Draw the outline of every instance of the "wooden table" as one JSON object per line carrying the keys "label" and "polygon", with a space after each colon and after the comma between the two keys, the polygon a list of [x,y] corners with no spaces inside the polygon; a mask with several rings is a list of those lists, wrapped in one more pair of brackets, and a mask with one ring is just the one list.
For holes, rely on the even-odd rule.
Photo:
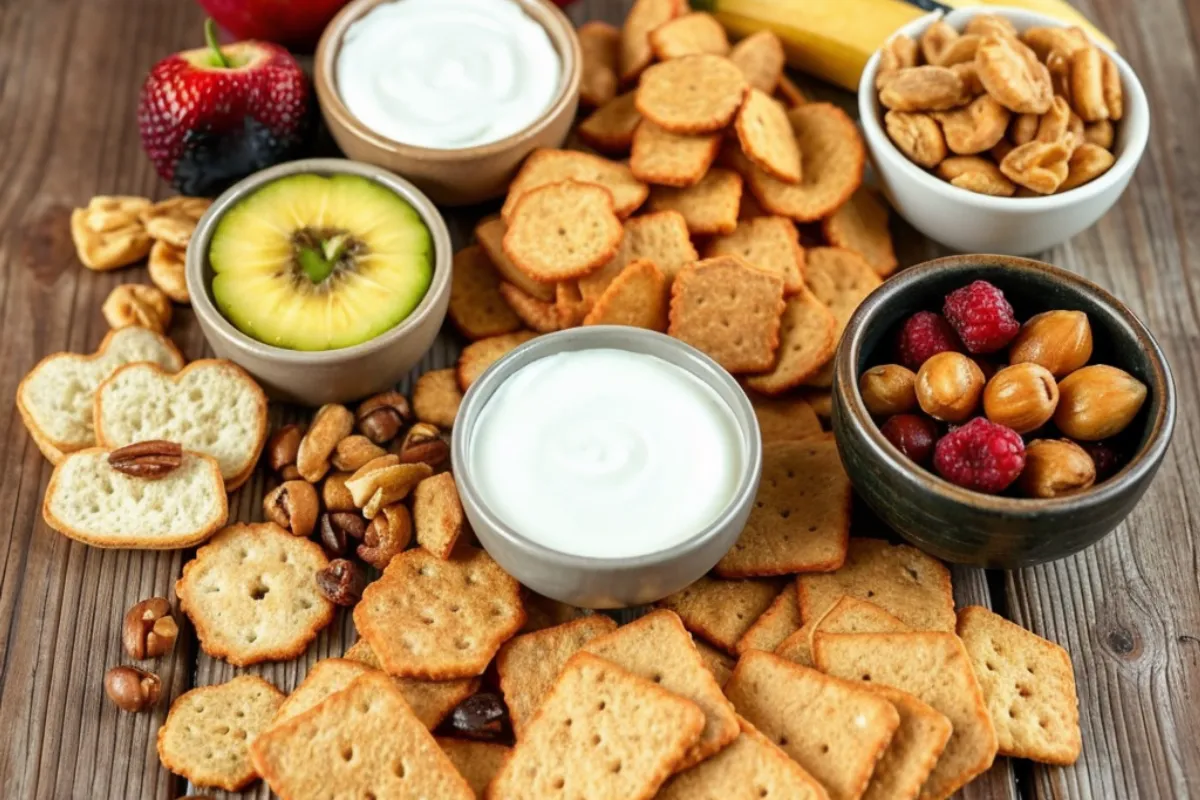
{"label": "wooden table", "polygon": [[[1011,573],[955,569],[957,600],[987,604],[1068,649],[1075,662],[1085,747],[1078,765],[1064,770],[999,759],[991,773],[962,793],[967,798],[1154,798],[1200,796],[1200,501],[1190,496],[1200,482],[1200,280],[1200,45],[1200,3],[1195,0],[1084,0],[1083,10],[1115,39],[1144,82],[1154,113],[1149,148],[1127,193],[1097,226],[1045,255],[1047,261],[1078,271],[1116,292],[1147,322],[1172,361],[1181,401],[1174,444],[1146,498],[1115,534],[1075,558]],[[202,12],[182,0],[0,0],[0,304],[0,398],[13,398],[20,379],[37,360],[54,351],[91,352],[107,330],[99,306],[114,285],[147,279],[143,267],[102,275],[80,267],[67,230],[70,211],[98,193],[169,194],[140,150],[134,111],[139,84],[150,65],[170,52],[200,45]],[[0,798],[174,798],[186,793],[186,784],[159,766],[153,741],[169,704],[136,716],[119,712],[103,697],[102,678],[107,668],[126,661],[118,639],[121,615],[140,598],[169,594],[190,552],[120,552],[89,548],[51,532],[41,519],[40,504],[51,471],[7,402],[0,450]],[[238,670],[201,654],[189,629],[158,670],[172,698],[190,687],[226,680]],[[249,669],[290,690],[318,658],[341,654],[354,636],[348,617],[340,616],[300,660]],[[206,345],[190,311],[182,309],[170,333],[190,359],[205,355]],[[259,519],[264,476],[259,474],[231,498],[231,519]],[[901,223],[896,230],[904,265],[941,254]],[[571,10],[576,19],[621,17],[628,2],[583,0]],[[481,208],[450,214],[456,246],[464,243]],[[460,344],[447,334],[427,357],[427,366],[447,364]],[[279,408],[272,422],[301,418],[299,410]],[[806,84],[813,92],[844,100],[849,96]],[[243,796],[267,797],[261,784]]]}

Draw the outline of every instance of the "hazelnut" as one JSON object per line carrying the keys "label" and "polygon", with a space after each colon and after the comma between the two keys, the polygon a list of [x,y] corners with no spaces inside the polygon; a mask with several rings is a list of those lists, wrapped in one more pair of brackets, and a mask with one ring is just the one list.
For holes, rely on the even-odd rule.
{"label": "hazelnut", "polygon": [[917,404],[915,390],[916,375],[910,370],[894,363],[873,367],[864,372],[860,378],[860,390],[864,403],[871,414],[879,416],[887,416],[906,413],[914,409]]}
{"label": "hazelnut", "polygon": [[332,512],[357,512],[357,507],[354,502],[352,494],[346,486],[346,481],[352,476],[352,472],[334,472],[326,476],[322,484],[322,501],[326,510]]}
{"label": "hazelnut", "polygon": [[353,472],[370,461],[386,454],[385,450],[363,435],[352,435],[344,438],[336,445],[331,459],[333,467],[338,470]]}
{"label": "hazelnut", "polygon": [[330,602],[342,606],[353,606],[358,602],[367,583],[365,574],[362,568],[353,562],[343,559],[335,559],[325,568],[315,573],[315,580],[319,590]]}
{"label": "hazelnut", "polygon": [[1085,441],[1094,441],[1107,438],[1121,432],[1129,425],[1146,399],[1147,389],[1143,383],[1121,369],[1107,365],[1093,365],[1074,371],[1058,383],[1060,398],[1053,420],[1061,432],[1070,438]]}
{"label": "hazelnut", "polygon": [[[272,470],[281,473],[288,467],[296,464],[297,455],[304,432],[302,425],[290,424],[281,427],[273,433],[267,445],[268,462]],[[293,479],[284,474],[285,479]],[[298,470],[294,476],[299,477]]]}
{"label": "hazelnut", "polygon": [[1089,321],[1086,313],[1079,311],[1055,310],[1033,316],[1024,323],[1010,347],[1009,360],[1012,364],[1029,362],[1038,364],[1045,368],[1056,378],[1061,378],[1084,366],[1092,355],[1093,339]]}
{"label": "hazelnut", "polygon": [[321,515],[319,526],[321,544],[330,556],[336,558],[344,557],[354,549],[351,540],[361,540],[366,532],[368,523],[359,513],[343,512],[332,512]]}
{"label": "hazelnut", "polygon": [[373,442],[382,445],[394,439],[400,432],[403,426],[412,420],[413,415],[407,398],[399,392],[389,391],[373,396],[362,402],[357,410],[356,419],[359,431]]}
{"label": "hazelnut", "polygon": [[917,375],[915,389],[918,402],[922,410],[939,421],[960,422],[971,416],[976,410],[985,382],[983,374],[978,365],[969,357],[953,351],[944,351],[929,358],[922,365]]}
{"label": "hazelnut", "polygon": [[122,632],[122,639],[125,650],[131,658],[139,660],[158,657],[169,653],[174,646],[178,633],[178,627],[172,615],[169,601],[162,597],[154,597],[139,602],[129,609],[124,618]]}
{"label": "hazelnut", "polygon": [[104,678],[105,692],[113,703],[123,711],[135,713],[148,709],[157,703],[162,689],[161,679],[155,674],[131,666],[120,666],[109,669]]}
{"label": "hazelnut", "polygon": [[1045,424],[1052,417],[1059,400],[1059,391],[1053,375],[1045,368],[1035,363],[1025,362],[1002,368],[987,384],[983,393],[984,413],[990,421],[1006,426],[1021,434],[1035,430]]}
{"label": "hazelnut", "polygon": [[1030,497],[1051,498],[1073,493],[1091,487],[1096,479],[1096,469],[1093,460],[1083,448],[1069,439],[1053,440],[1035,440],[1026,447],[1025,465],[1018,479],[1018,486],[1022,493]]}
{"label": "hazelnut", "polygon": [[263,502],[264,513],[268,519],[299,537],[308,537],[315,527],[320,506],[315,488],[308,481],[292,480],[285,482],[264,497]]}
{"label": "hazelnut", "polygon": [[442,435],[438,427],[429,423],[419,422],[411,427],[404,437],[396,453],[400,459],[400,463],[424,463],[435,469],[447,461],[450,454],[449,444]]}

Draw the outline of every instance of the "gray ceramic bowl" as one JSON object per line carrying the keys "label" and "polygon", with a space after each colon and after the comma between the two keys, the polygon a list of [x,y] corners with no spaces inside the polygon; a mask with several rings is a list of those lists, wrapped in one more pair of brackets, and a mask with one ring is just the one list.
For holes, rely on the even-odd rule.
{"label": "gray ceramic bowl", "polygon": [[[452,468],[466,515],[482,545],[506,571],[535,592],[576,606],[594,608],[616,608],[651,603],[681,589],[706,574],[736,541],[752,508],[761,473],[761,439],[754,411],[739,384],[708,356],[674,338],[641,329],[617,326],[596,326],[569,330],[540,337],[514,350],[488,369],[470,388],[461,405],[452,436]],[[474,486],[469,454],[478,416],[498,387],[521,367],[558,352],[613,348],[656,356],[690,372],[714,390],[732,411],[739,429],[744,468],[731,503],[713,523],[684,542],[657,553],[632,558],[594,558],[564,554],[539,545],[504,523],[484,504]]]}
{"label": "gray ceramic bowl", "polygon": [[[884,521],[915,545],[944,560],[985,567],[1018,568],[1069,556],[1102,539],[1130,513],[1149,485],[1167,450],[1176,415],[1175,389],[1169,367],[1156,341],[1132,312],[1102,288],[1070,272],[1028,259],[991,255],[966,255],[939,259],[902,272],[871,294],[851,317],[835,358],[835,384],[833,394],[833,426],[842,460],[856,490]],[[1002,288],[1020,319],[1051,309],[1083,310],[1089,317],[1096,345],[1091,363],[1108,363],[1130,372],[1149,387],[1148,397],[1137,417],[1120,437],[1131,456],[1118,473],[1080,493],[1059,498],[1041,499],[986,495],[961,488],[914,464],[885,439],[863,404],[857,378],[869,365],[894,361],[888,352],[900,322],[921,309],[940,310],[944,295],[979,278]]]}
{"label": "gray ceramic bowl", "polygon": [[[246,177],[221,195],[200,220],[186,253],[186,280],[193,308],[208,342],[218,356],[235,362],[253,375],[274,399],[314,406],[358,399],[392,387],[411,370],[433,343],[444,320],[449,299],[452,252],[449,235],[444,220],[428,198],[407,181],[377,167],[341,159],[308,159],[278,165]],[[405,320],[371,340],[353,347],[317,352],[298,351],[265,344],[241,332],[223,316],[214,303],[211,291],[213,274],[207,253],[215,225],[227,209],[251,192],[277,178],[299,173],[350,174],[366,177],[395,191],[415,208],[430,231],[434,250],[434,273],[425,297]]]}

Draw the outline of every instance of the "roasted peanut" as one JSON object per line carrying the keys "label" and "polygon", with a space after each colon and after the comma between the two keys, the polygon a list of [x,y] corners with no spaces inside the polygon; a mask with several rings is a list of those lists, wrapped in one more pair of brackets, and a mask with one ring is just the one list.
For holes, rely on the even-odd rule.
{"label": "roasted peanut", "polygon": [[326,510],[335,512],[348,511],[357,511],[357,507],[354,503],[352,495],[345,485],[346,480],[350,478],[353,473],[345,472],[334,472],[326,475],[322,484],[322,501]]}
{"label": "roasted peanut", "polygon": [[1014,145],[1019,146],[1034,140],[1040,123],[1040,116],[1036,114],[1022,114],[1013,116],[1009,138]]}
{"label": "roasted peanut", "polygon": [[79,259],[89,269],[103,271],[119,268],[140,260],[150,251],[152,241],[138,218],[138,211],[150,205],[146,198],[123,196],[97,196],[92,199],[86,208],[74,209],[70,219],[70,229]]}
{"label": "roasted peanut", "polygon": [[400,392],[390,391],[373,396],[364,401],[357,409],[356,416],[359,431],[375,443],[382,445],[395,438],[405,424],[409,423],[413,417],[408,399]]}
{"label": "roasted peanut", "polygon": [[979,97],[963,108],[945,112],[936,112],[934,116],[941,124],[947,147],[956,154],[969,155],[980,153],[990,149],[1003,139],[1010,119],[1010,111],[986,94]]}
{"label": "roasted peanut", "polygon": [[1123,98],[1119,73],[1112,59],[1093,45],[1076,51],[1071,57],[1070,68],[1070,98],[1075,110],[1085,122],[1095,122],[1101,120],[1119,120],[1123,114]]}
{"label": "roasted peanut", "polygon": [[319,501],[314,487],[305,480],[292,480],[283,483],[263,498],[264,514],[268,519],[298,537],[308,537],[314,529],[320,509]]}
{"label": "roasted peanut", "polygon": [[947,146],[941,127],[929,114],[889,111],[885,116],[885,127],[889,137],[901,152],[915,163],[923,167],[932,168],[938,165],[947,155]]}
{"label": "roasted peanut", "polygon": [[1012,196],[1016,187],[1005,177],[994,163],[978,156],[952,156],[942,161],[937,168],[937,174],[955,186],[979,193],[997,196]]}
{"label": "roasted peanut", "polygon": [[979,45],[976,55],[975,63],[980,79],[988,93],[1008,109],[1017,113],[1043,114],[1049,109],[1053,95],[1049,72],[1030,49],[1014,38],[1006,36],[988,35]]}
{"label": "roasted peanut", "polygon": [[1092,123],[1085,123],[1084,128],[1083,137],[1086,142],[1111,150],[1114,143],[1114,129],[1111,122],[1107,120],[1102,120]]}
{"label": "roasted peanut", "polygon": [[1049,143],[1060,141],[1068,134],[1072,112],[1064,97],[1054,97],[1050,110],[1039,118],[1034,140]]}
{"label": "roasted peanut", "polygon": [[1012,150],[1000,164],[1001,171],[1008,179],[1038,194],[1052,194],[1067,177],[1070,152],[1067,143],[1061,141],[1050,143],[1031,141]]}
{"label": "roasted peanut", "polygon": [[449,444],[436,426],[428,423],[416,423],[410,428],[396,452],[402,463],[425,463],[435,470],[448,460],[450,453]]}
{"label": "roasted peanut", "polygon": [[968,21],[964,27],[964,33],[982,36],[990,35],[1000,35],[1017,36],[1016,28],[1008,19],[994,14],[979,14]]}
{"label": "roasted peanut", "polygon": [[352,472],[372,460],[387,453],[384,449],[371,441],[366,435],[349,435],[337,443],[331,458],[331,462],[334,468],[340,471],[347,471]]}
{"label": "roasted peanut", "polygon": [[281,427],[274,432],[268,442],[266,449],[268,463],[272,470],[280,473],[286,466],[295,465],[300,442],[304,434],[304,428],[297,424],[289,424]]}
{"label": "roasted peanut", "polygon": [[160,290],[154,286],[139,284],[122,284],[112,290],[102,306],[102,313],[112,329],[117,329],[132,326],[139,326],[163,334],[169,326],[172,316],[172,308],[169,298]]}
{"label": "roasted peanut", "polygon": [[1108,171],[1115,162],[1115,158],[1111,152],[1097,145],[1085,143],[1076,148],[1068,160],[1068,173],[1066,178],[1059,187],[1058,191],[1065,191],[1075,188],[1088,182]]}
{"label": "roasted peanut", "polygon": [[298,449],[296,465],[302,477],[311,483],[318,481],[330,468],[330,457],[338,443],[352,432],[354,423],[354,416],[348,409],[338,404],[327,404],[318,410],[309,429],[301,441]]}
{"label": "roasted peanut", "polygon": [[367,463],[346,480],[346,488],[350,491],[356,506],[362,509],[366,518],[373,519],[381,508],[403,499],[422,480],[432,474],[432,468],[422,463],[401,464],[398,456],[389,454]]}
{"label": "roasted peanut", "polygon": [[149,249],[149,257],[147,262],[148,272],[151,282],[174,301],[183,304],[190,303],[190,294],[187,287],[185,273],[185,262],[186,250],[172,245],[164,241],[156,241]]}
{"label": "roasted peanut", "polygon": [[917,44],[908,36],[902,34],[893,37],[881,48],[879,65],[876,74],[876,90],[881,89],[888,79],[898,70],[916,66],[918,54]]}
{"label": "roasted peanut", "polygon": [[1046,61],[1052,52],[1057,51],[1068,57],[1077,50],[1086,47],[1090,44],[1086,35],[1079,27],[1035,26],[1025,30],[1019,37],[1023,43],[1031,49],[1040,60]]}
{"label": "roasted peanut", "polygon": [[928,65],[898,70],[886,83],[880,93],[880,102],[889,109],[900,111],[922,111],[947,110],[967,103],[971,98],[958,74],[946,67]]}
{"label": "roasted peanut", "polygon": [[411,515],[407,507],[399,502],[383,507],[365,529],[362,543],[356,548],[357,555],[364,561],[381,570],[387,567],[393,557],[403,551],[411,541],[413,529]]}

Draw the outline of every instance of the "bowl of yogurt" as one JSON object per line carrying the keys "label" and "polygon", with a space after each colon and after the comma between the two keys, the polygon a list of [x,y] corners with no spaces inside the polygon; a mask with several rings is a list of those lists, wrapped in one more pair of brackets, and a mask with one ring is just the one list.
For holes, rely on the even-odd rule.
{"label": "bowl of yogurt", "polygon": [[559,147],[567,136],[577,108],[581,66],[580,46],[571,22],[550,0],[351,0],[330,23],[319,42],[314,61],[314,82],[323,118],[345,155],[402,174],[442,206],[470,204],[500,196],[523,158],[537,147]]}
{"label": "bowl of yogurt", "polygon": [[461,405],[452,441],[453,471],[467,518],[481,543],[505,570],[536,592],[581,607],[612,608],[648,604],[683,588],[708,572],[736,541],[752,508],[761,473],[761,434],[750,402],[734,378],[702,352],[663,334],[624,326],[595,326],[559,332],[535,339],[504,356],[471,386]]}

